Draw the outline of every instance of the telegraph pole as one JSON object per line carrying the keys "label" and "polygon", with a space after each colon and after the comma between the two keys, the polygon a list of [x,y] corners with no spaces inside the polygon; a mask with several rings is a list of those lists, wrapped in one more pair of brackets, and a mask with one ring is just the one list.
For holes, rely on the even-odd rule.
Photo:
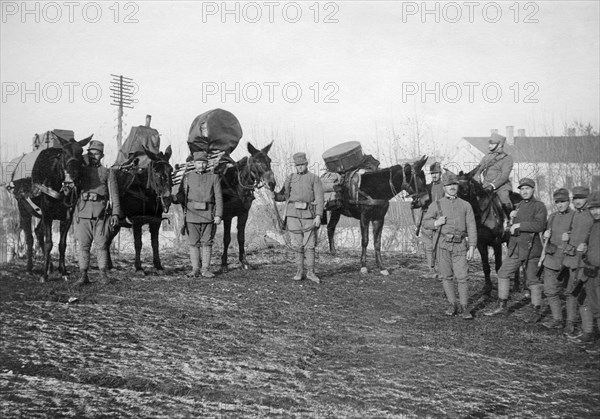
{"label": "telegraph pole", "polygon": [[118,106],[118,122],[117,145],[120,150],[122,144],[123,132],[122,120],[123,114],[123,108],[133,109],[133,104],[137,100],[133,99],[134,89],[134,84],[133,79],[119,75],[111,74],[112,78],[110,88],[112,101],[111,105]]}

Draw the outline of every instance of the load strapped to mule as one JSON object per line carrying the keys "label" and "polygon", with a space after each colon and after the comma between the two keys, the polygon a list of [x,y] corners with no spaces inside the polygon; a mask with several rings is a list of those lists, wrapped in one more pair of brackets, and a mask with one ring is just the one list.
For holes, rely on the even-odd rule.
{"label": "load strapped to mule", "polygon": [[151,158],[147,155],[146,150],[156,155],[160,153],[160,133],[155,129],[150,127],[151,115],[146,115],[146,124],[143,126],[132,127],[127,138],[121,147],[113,167],[121,166],[129,163],[132,158],[137,158],[137,167],[144,168],[150,164]]}
{"label": "load strapped to mule", "polygon": [[7,190],[13,194],[16,198],[21,198],[26,200],[32,208],[38,217],[41,213],[41,209],[31,201],[31,197],[36,197],[43,193],[56,199],[61,197],[59,192],[37,183],[32,184],[32,174],[34,166],[40,154],[45,150],[51,148],[63,148],[60,139],[68,141],[74,139],[74,134],[73,130],[55,129],[41,134],[35,134],[32,141],[32,152],[24,154],[10,161],[6,166],[3,183]]}
{"label": "load strapped to mule", "polygon": [[[325,194],[325,210],[335,210],[341,208],[344,199],[359,202],[360,177],[364,172],[373,171],[378,169],[380,162],[370,155],[364,155],[359,141],[351,141],[339,144],[325,151],[322,156],[328,170],[321,177]],[[353,187],[346,197],[344,197],[342,184],[348,180]]]}
{"label": "load strapped to mule", "polygon": [[199,151],[205,151],[208,155],[208,162],[207,171],[224,171],[228,167],[235,164],[230,155],[236,148],[243,135],[242,127],[235,115],[228,111],[221,109],[213,109],[198,115],[193,121],[191,125],[187,141],[190,154],[187,159],[186,165],[175,165],[176,172],[173,179],[175,185],[179,184],[184,173],[195,168],[192,159],[192,153]]}

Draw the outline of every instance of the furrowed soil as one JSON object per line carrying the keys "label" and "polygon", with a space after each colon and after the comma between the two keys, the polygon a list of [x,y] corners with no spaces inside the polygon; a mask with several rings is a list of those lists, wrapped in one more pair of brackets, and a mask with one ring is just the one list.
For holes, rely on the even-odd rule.
{"label": "furrowed soil", "polygon": [[577,347],[559,333],[523,322],[530,310],[522,294],[513,294],[509,317],[487,318],[481,312],[493,303],[480,296],[483,283],[479,262],[472,263],[471,292],[475,318],[472,322],[443,315],[447,307],[440,281],[423,278],[426,270],[424,259],[395,253],[383,254],[391,276],[359,273],[359,252],[343,251],[335,258],[321,251],[316,268],[323,282],[293,281],[292,253],[283,247],[252,252],[247,256],[256,269],[243,270],[233,262],[231,271],[211,279],[184,277],[190,266],[186,251],[162,253],[164,272],[153,272],[148,269],[149,254],[145,253],[146,276],[134,273],[132,256],[121,257],[111,275],[118,282],[108,285],[97,284],[98,271],[91,271],[92,285],[79,289],[73,285],[78,275],[74,264],[68,282],[58,277],[45,284],[38,283],[39,271],[27,276],[24,261],[0,266],[1,308],[0,402],[2,418],[28,417],[195,417],[218,418],[265,417],[356,418],[433,417],[469,418],[524,417],[596,417],[600,411],[600,358]]}

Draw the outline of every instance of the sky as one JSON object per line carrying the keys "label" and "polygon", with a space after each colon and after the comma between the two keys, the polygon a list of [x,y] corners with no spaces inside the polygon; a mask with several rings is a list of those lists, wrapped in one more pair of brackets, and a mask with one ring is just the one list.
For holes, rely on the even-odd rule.
{"label": "sky", "polygon": [[[367,153],[397,137],[411,140],[418,127],[425,152],[448,153],[463,136],[487,136],[494,127],[502,133],[509,124],[531,135],[563,134],[563,125],[577,120],[600,127],[600,1],[474,2],[388,2],[368,1],[330,2],[203,2],[199,1],[73,2],[36,2],[2,1],[0,44],[2,94],[0,118],[0,157],[3,163],[31,149],[32,135],[56,128],[75,130],[76,140],[91,135],[107,144],[107,161],[116,157],[117,107],[110,105],[110,74],[129,76],[136,84],[134,109],[125,109],[125,138],[131,127],[144,124],[146,114],[152,115],[152,126],[162,133],[162,146],[173,145],[176,160],[185,158],[187,134],[193,118],[209,109],[222,108],[236,114],[244,130],[243,144],[248,141],[261,148],[271,140],[294,145],[288,152],[305,151],[316,160],[327,149],[344,141],[360,141]],[[235,150],[243,155],[245,145]]]}

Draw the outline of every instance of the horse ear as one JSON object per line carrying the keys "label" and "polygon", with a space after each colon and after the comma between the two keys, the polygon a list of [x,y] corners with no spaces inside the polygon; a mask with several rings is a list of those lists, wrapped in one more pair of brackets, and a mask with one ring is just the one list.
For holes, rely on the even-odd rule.
{"label": "horse ear", "polygon": [[82,140],[78,141],[79,144],[83,147],[85,147],[91,140],[94,134],[93,134],[88,137]]}
{"label": "horse ear", "polygon": [[415,172],[420,172],[425,164],[427,160],[428,156],[427,155],[423,155],[421,158],[421,159],[414,163],[414,168]]}
{"label": "horse ear", "polygon": [[170,144],[166,149],[164,155],[165,160],[168,162],[172,154],[172,149]]}
{"label": "horse ear", "polygon": [[263,153],[268,154],[268,153],[270,150],[273,144],[273,140],[272,142],[263,148],[262,151]]}
{"label": "horse ear", "polygon": [[253,155],[259,153],[259,150],[254,147],[250,142],[248,142],[247,147],[250,154]]}
{"label": "horse ear", "polygon": [[474,177],[479,168],[479,165],[474,168],[474,169],[467,173],[467,177],[472,178]]}
{"label": "horse ear", "polygon": [[158,159],[157,155],[153,153],[153,152],[149,150],[144,146],[142,146],[143,149],[145,153],[150,159],[154,161],[158,160]]}

